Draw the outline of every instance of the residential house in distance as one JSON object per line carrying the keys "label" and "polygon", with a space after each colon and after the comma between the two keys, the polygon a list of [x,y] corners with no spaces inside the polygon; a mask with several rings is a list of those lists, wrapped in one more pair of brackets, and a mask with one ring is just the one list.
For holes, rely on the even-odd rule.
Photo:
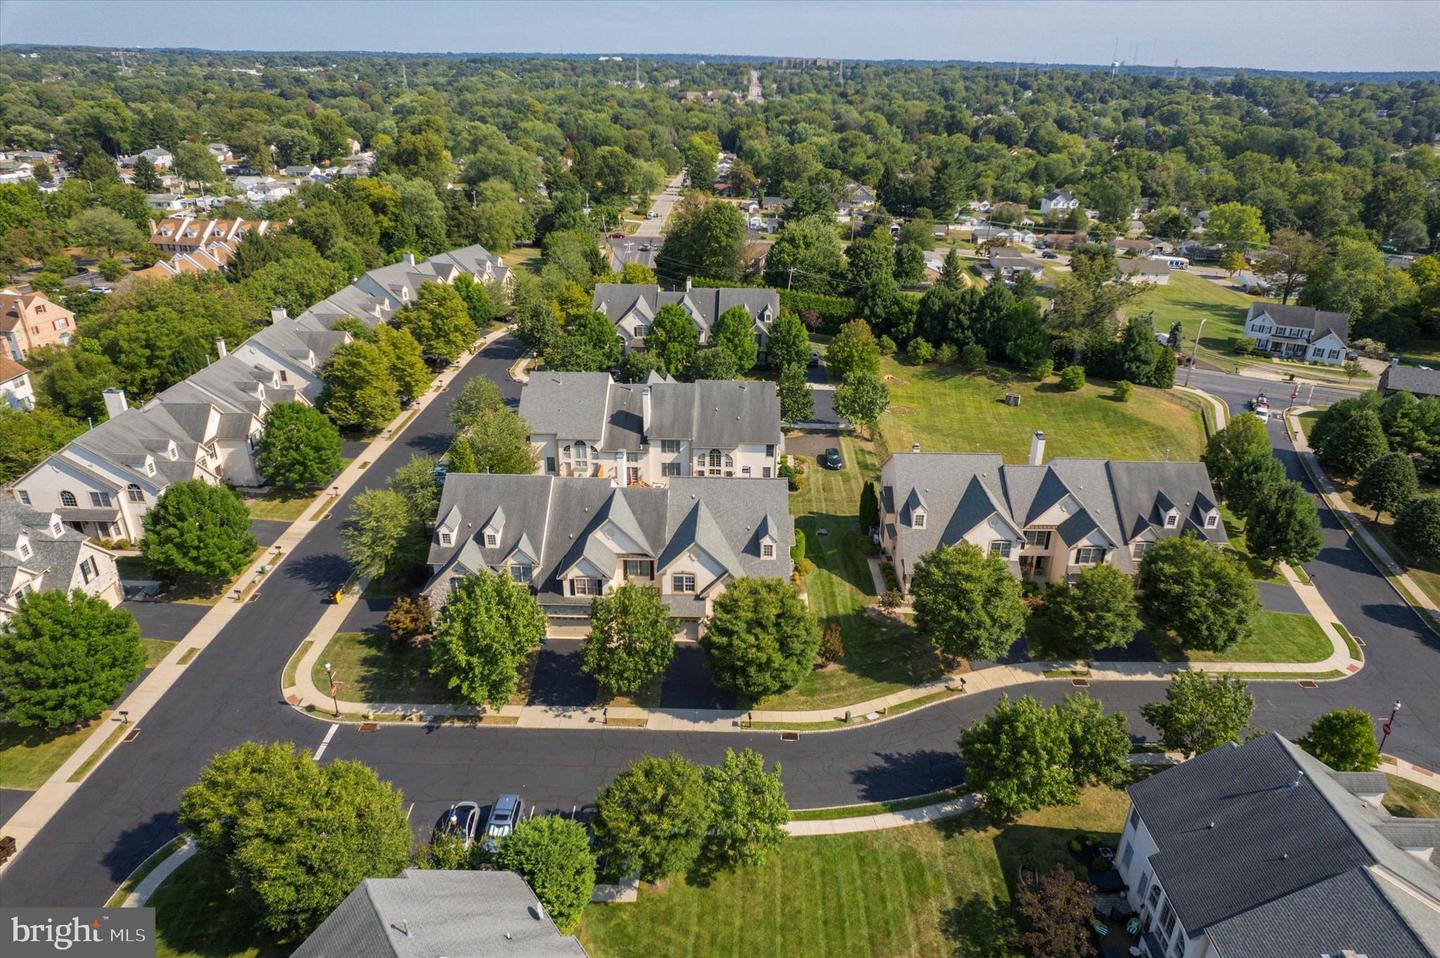
{"label": "residential house in distance", "polygon": [[282,227],[267,220],[249,221],[243,219],[213,220],[182,215],[151,222],[149,242],[159,251],[172,254],[171,259],[159,261],[135,275],[144,278],[168,279],[180,274],[223,271],[232,260],[243,237],[252,231],[261,234]]}
{"label": "residential house in distance", "polygon": [[155,170],[160,171],[168,170],[173,166],[174,158],[172,153],[166,149],[157,145],[138,154],[121,156],[118,161],[119,168],[131,170],[142,156],[149,160]]}
{"label": "residential house in distance", "polygon": [[55,513],[32,510],[23,503],[0,497],[0,625],[15,613],[19,599],[28,593],[50,590],[69,592],[77,589],[102,599],[114,607],[122,598],[114,554],[88,541],[86,536],[65,526]]}
{"label": "residential house in distance", "polygon": [[232,350],[221,340],[216,343],[216,361],[135,408],[120,389],[105,390],[108,419],[81,435],[11,484],[12,496],[27,506],[55,512],[72,529],[102,538],[137,540],[143,532],[142,516],[172,482],[192,479],[250,487],[259,483],[252,450],[271,406],[289,400],[313,405],[322,388],[321,371],[334,349],[351,338],[348,333],[331,329],[337,319],[352,317],[374,326],[389,319],[427,281],[451,283],[462,271],[480,279],[503,279],[509,272],[481,246],[471,246],[417,262],[413,258],[369,272],[343,290],[293,319],[282,309],[272,310],[272,322]]}
{"label": "residential house in distance", "polygon": [[770,325],[779,314],[779,299],[777,290],[765,288],[721,288],[693,287],[687,279],[685,290],[667,291],[654,284],[597,284],[591,307],[605,314],[619,329],[625,350],[643,348],[645,337],[659,310],[666,305],[677,304],[689,314],[698,328],[701,344],[708,343],[711,328],[723,313],[735,306],[744,307],[753,320],[761,357],[765,355]]}
{"label": "residential house in distance", "polygon": [[910,452],[891,455],[881,470],[880,545],[894,563],[903,592],[907,591],[916,564],[932,550],[966,541],[986,552],[1006,559],[1016,574],[1041,584],[1064,582],[1089,566],[1104,562],[1133,575],[1142,557],[1157,541],[1189,532],[1217,545],[1228,542],[1220,517],[1218,500],[1204,464],[1196,462],[1153,462],[1066,458],[1044,462],[1045,435],[1035,432],[1027,465],[1007,465],[994,454]]}
{"label": "residential house in distance", "polygon": [[1440,845],[1440,819],[1394,818],[1380,804],[1388,785],[1382,772],[1336,772],[1279,735],[1272,733],[1241,746],[1227,744],[1128,787],[1131,807],[1114,862],[1130,907],[1139,915],[1143,932],[1140,953],[1153,958],[1292,958],[1299,956],[1423,958],[1440,954],[1440,873],[1434,853]]}
{"label": "residential house in distance", "polygon": [[5,154],[0,154],[0,184],[13,184],[34,180],[34,167],[32,163],[24,160],[17,159]]}
{"label": "residential house in distance", "polygon": [[1037,282],[1043,278],[1044,264],[1038,258],[1024,255],[1020,251],[1007,247],[990,247],[988,260],[991,270],[1006,282],[1013,282],[1021,272],[1028,272]]}
{"label": "residential house in distance", "polygon": [[1145,238],[1116,237],[1112,241],[1112,247],[1116,252],[1118,256],[1134,255],[1145,256],[1160,250],[1162,245],[1156,240]]}
{"label": "residential house in distance", "polygon": [[1313,307],[1258,302],[1250,304],[1244,324],[1244,336],[1255,341],[1256,349],[1282,358],[1337,366],[1343,364],[1348,350],[1349,314],[1317,310]]}
{"label": "residential house in distance", "polygon": [[146,194],[146,203],[149,208],[158,212],[175,213],[182,211],[188,206],[188,202],[184,196],[172,193]]}
{"label": "residential house in distance", "polygon": [[1166,261],[1158,259],[1121,257],[1115,262],[1123,280],[1132,283],[1148,283],[1156,285],[1169,285],[1171,268]]}
{"label": "residential house in distance", "polygon": [[587,958],[587,953],[575,938],[562,936],[528,885],[515,872],[497,871],[407,869],[395,878],[367,878],[357,886],[293,954],[293,958],[340,958],[344,955],[371,958],[432,958],[448,954],[470,958]]}
{"label": "residential house in distance", "polygon": [[1055,190],[1041,199],[1040,210],[1043,215],[1049,215],[1052,211],[1065,212],[1079,208],[1080,204],[1078,199],[1067,191]]}
{"label": "residential house in distance", "polygon": [[27,368],[15,361],[4,351],[0,349],[0,397],[10,409],[29,410],[34,408],[35,404],[33,388]]}
{"label": "residential house in distance", "polygon": [[776,476],[784,445],[777,390],[769,382],[704,380],[683,384],[654,374],[643,384],[616,383],[608,373],[535,372],[522,390],[518,411],[531,428],[530,442],[536,448],[541,474],[604,478],[614,485],[664,485],[675,477],[770,478]]}
{"label": "residential house in distance", "polygon": [[72,343],[76,327],[73,313],[54,303],[42,291],[21,293],[13,289],[0,289],[0,346],[16,361],[22,361],[33,351],[42,347],[54,345],[68,346]]}
{"label": "residential house in distance", "polygon": [[586,626],[591,599],[632,580],[657,587],[677,620],[677,630],[698,639],[715,599],[734,578],[749,576],[787,578],[792,570],[790,551],[795,537],[786,481],[675,477],[664,487],[626,486],[562,476],[452,473],[445,478],[428,560],[433,575],[425,590],[435,608],[441,607],[459,579],[476,573],[504,572],[533,589],[554,628]]}
{"label": "residential house in distance", "polygon": [[1383,369],[1378,381],[1377,388],[1382,396],[1389,396],[1399,392],[1410,392],[1417,398],[1424,398],[1428,396],[1440,396],[1440,371],[1423,367],[1392,364]]}

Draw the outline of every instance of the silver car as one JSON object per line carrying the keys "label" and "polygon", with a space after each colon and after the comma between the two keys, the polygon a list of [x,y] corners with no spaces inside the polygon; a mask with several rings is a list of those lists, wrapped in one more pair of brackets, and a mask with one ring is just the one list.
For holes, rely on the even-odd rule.
{"label": "silver car", "polygon": [[523,804],[519,795],[505,794],[499,797],[492,808],[485,828],[483,847],[485,851],[492,853],[498,850],[500,841],[510,834],[520,819]]}
{"label": "silver car", "polygon": [[459,839],[465,848],[469,848],[474,842],[480,816],[480,808],[475,801],[462,801],[453,805],[443,813],[437,821],[432,833],[432,843],[443,837],[454,837]]}

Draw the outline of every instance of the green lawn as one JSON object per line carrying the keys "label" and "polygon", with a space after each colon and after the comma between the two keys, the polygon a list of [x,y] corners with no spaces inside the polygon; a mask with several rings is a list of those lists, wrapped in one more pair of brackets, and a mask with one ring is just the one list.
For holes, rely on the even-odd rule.
{"label": "green lawn", "polygon": [[197,854],[178,868],[155,892],[148,904],[156,909],[156,958],[279,958],[294,949],[280,947],[268,941],[259,930],[253,916],[230,890],[223,869],[202,854]]}
{"label": "green lawn", "polygon": [[141,642],[146,654],[145,668],[152,668],[161,662],[177,642],[166,640],[142,638]]}
{"label": "green lawn", "polygon": [[538,275],[541,263],[542,251],[539,247],[526,247],[513,249],[500,255],[506,266],[511,269],[525,269]]}
{"label": "green lawn", "polygon": [[[1075,392],[1062,392],[1053,379],[1041,385],[1024,376],[1005,386],[981,374],[966,374],[954,367],[906,366],[885,358],[881,364],[892,391],[892,403],[879,424],[883,443],[889,450],[907,450],[917,441],[926,452],[996,452],[1012,463],[1025,461],[1033,430],[1042,429],[1047,435],[1047,459],[1068,455],[1136,460],[1194,460],[1202,453],[1205,437],[1198,406],[1165,391],[1137,386],[1131,403],[1113,401],[1109,384],[1090,384]],[[1020,395],[1020,407],[1006,406],[1003,400],[1007,392]]]}
{"label": "green lawn", "polygon": [[644,887],[636,903],[588,906],[579,934],[592,958],[630,958],[641,953],[676,958],[847,958],[907,956],[1008,955],[1002,943],[1010,927],[1009,900],[1019,867],[1048,871],[1056,862],[1077,865],[1064,846],[1083,829],[1113,843],[1122,827],[1127,800],[1119,790],[1090,789],[1078,805],[1029,814],[1003,830],[989,826],[980,815],[871,833],[789,839],[764,865],[722,874],[704,888],[674,878],[663,892]]}
{"label": "green lawn", "polygon": [[1396,776],[1387,774],[1388,792],[1384,800],[1384,805],[1394,816],[1401,817],[1440,818],[1440,791],[1435,790]]}
{"label": "green lawn", "polygon": [[316,500],[317,492],[310,490],[297,492],[273,490],[257,498],[247,499],[246,503],[252,518],[256,520],[276,520],[292,522],[304,515],[309,506]]}
{"label": "green lawn", "polygon": [[[1413,558],[1398,542],[1394,534],[1394,518],[1388,514],[1383,514],[1376,520],[1374,509],[1358,506],[1354,500],[1352,486],[1332,475],[1331,480],[1347,508],[1398,563],[1405,566],[1410,577],[1424,594],[1436,603],[1440,603],[1440,561]],[[1421,488],[1422,493],[1435,492],[1433,488]]]}
{"label": "green lawn", "polygon": [[1243,319],[1248,308],[1257,298],[1232,288],[1220,281],[1212,280],[1184,271],[1172,271],[1168,285],[1155,287],[1131,301],[1126,310],[1132,315],[1153,311],[1155,330],[1167,334],[1176,321],[1181,322],[1184,336],[1184,351],[1190,352],[1202,319],[1206,320],[1200,345],[1199,359],[1225,367],[1238,359],[1230,353],[1233,342],[1243,337]]}
{"label": "green lawn", "polygon": [[23,729],[8,723],[0,724],[0,788],[23,790],[36,790],[59,768],[93,731],[96,724],[105,722],[111,713],[105,712],[96,720],[77,730],[68,727],[53,731],[38,729]]}
{"label": "green lawn", "polygon": [[339,688],[339,697],[356,702],[376,702],[437,704],[455,702],[455,696],[444,683],[428,674],[428,655],[393,642],[386,633],[341,632],[332,638],[312,670],[312,680],[321,693],[328,691],[329,681],[324,665],[328,662],[332,665]]}
{"label": "green lawn", "polygon": [[1301,614],[1263,610],[1256,616],[1251,637],[1222,652],[1192,651],[1186,654],[1165,642],[1154,642],[1158,656],[1164,661],[1223,662],[1280,662],[1303,663],[1322,661],[1330,655],[1332,648],[1330,641],[1312,617]]}
{"label": "green lawn", "polygon": [[1230,510],[1228,506],[1222,504],[1221,509],[1222,520],[1229,540],[1228,549],[1237,555],[1245,564],[1252,578],[1257,580],[1277,583],[1285,581],[1282,575],[1268,563],[1251,555],[1238,519]]}
{"label": "green lawn", "polygon": [[864,609],[877,600],[866,556],[867,543],[857,519],[861,482],[878,477],[879,457],[872,443],[847,437],[839,441],[846,468],[833,472],[810,462],[802,490],[791,495],[791,511],[806,540],[807,557],[817,566],[806,582],[811,608],[816,612],[821,628],[838,621],[847,654],[842,662],[808,674],[795,689],[755,704],[766,708],[805,709],[844,706],[887,694],[940,675],[942,670],[930,646],[912,630],[900,624],[884,622],[866,615]]}

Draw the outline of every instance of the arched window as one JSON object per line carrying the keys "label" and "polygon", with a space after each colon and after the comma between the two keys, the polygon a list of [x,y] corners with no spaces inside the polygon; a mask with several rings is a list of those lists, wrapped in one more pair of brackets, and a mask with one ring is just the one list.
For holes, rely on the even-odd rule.
{"label": "arched window", "polygon": [[723,459],[723,455],[719,449],[712,449],[709,453],[709,467],[713,469],[721,468]]}
{"label": "arched window", "polygon": [[76,507],[78,504],[76,497],[70,490],[62,490],[60,494],[60,498],[62,506],[71,507]]}
{"label": "arched window", "polygon": [[144,494],[142,488],[137,484],[132,483],[127,486],[127,493],[129,501],[134,502],[144,502]]}

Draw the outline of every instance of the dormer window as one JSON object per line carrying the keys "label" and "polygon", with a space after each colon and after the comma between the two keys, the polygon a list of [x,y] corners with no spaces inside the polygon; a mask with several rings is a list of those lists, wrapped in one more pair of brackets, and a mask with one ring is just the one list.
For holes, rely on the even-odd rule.
{"label": "dormer window", "polygon": [[766,542],[761,544],[761,556],[765,559],[773,559],[775,555],[775,548],[774,543]]}
{"label": "dormer window", "polygon": [[1205,528],[1212,529],[1217,527],[1219,519],[1218,514],[1212,512],[1206,515]]}
{"label": "dormer window", "polygon": [[440,542],[442,546],[449,546],[453,544],[453,536],[451,532],[447,531],[440,531],[439,536]]}
{"label": "dormer window", "polygon": [[486,531],[484,535],[486,548],[494,548],[498,546],[498,535],[493,531]]}
{"label": "dormer window", "polygon": [[21,559],[28,559],[32,556],[32,551],[27,539],[22,537],[17,540],[17,550]]}
{"label": "dormer window", "polygon": [[1178,524],[1178,515],[1172,512],[1166,514],[1165,521],[1165,528],[1175,528]]}
{"label": "dormer window", "polygon": [[63,526],[62,525],[58,518],[53,520],[50,526],[50,532],[52,536],[59,537],[62,533]]}
{"label": "dormer window", "polygon": [[168,444],[167,451],[167,455],[169,459],[173,461],[178,460],[178,446],[172,441]]}
{"label": "dormer window", "polygon": [[156,469],[153,457],[147,456],[145,461],[143,470],[147,476],[151,476],[155,475]]}
{"label": "dormer window", "polygon": [[926,514],[922,511],[916,511],[912,513],[912,525],[914,528],[921,529],[925,528],[926,522]]}

